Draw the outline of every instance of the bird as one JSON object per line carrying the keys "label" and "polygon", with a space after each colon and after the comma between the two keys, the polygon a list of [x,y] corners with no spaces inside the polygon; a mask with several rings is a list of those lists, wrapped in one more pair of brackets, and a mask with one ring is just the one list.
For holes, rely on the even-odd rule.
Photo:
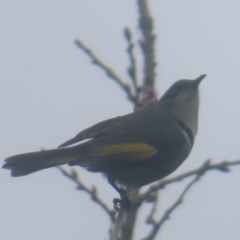
{"label": "bird", "polygon": [[[123,196],[126,189],[136,189],[159,180],[169,175],[177,169],[189,155],[193,146],[198,127],[199,92],[198,87],[202,79],[207,76],[204,74],[193,80],[183,79],[175,82],[163,95],[155,104],[129,114],[109,119],[98,123],[80,132],[73,138],[65,142],[55,149],[26,153],[8,157],[5,161],[3,168],[11,170],[11,177],[17,177],[27,175],[40,170],[60,165],[67,164],[70,166],[79,166],[91,172],[102,173],[107,179],[110,184]],[[84,140],[88,140],[77,145],[73,145]]]}

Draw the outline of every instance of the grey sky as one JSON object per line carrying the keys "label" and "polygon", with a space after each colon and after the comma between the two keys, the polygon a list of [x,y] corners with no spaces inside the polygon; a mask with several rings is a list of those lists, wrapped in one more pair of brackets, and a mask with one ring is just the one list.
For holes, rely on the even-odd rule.
{"label": "grey sky", "polygon": [[[1,111],[0,140],[1,144],[0,157],[2,161],[10,155],[47,148],[54,148],[86,127],[105,119],[131,112],[132,108],[125,95],[114,82],[106,78],[103,72],[91,64],[88,58],[73,43],[74,39],[80,38],[123,77],[127,77],[125,71],[128,61],[125,51],[126,44],[121,30],[126,26],[130,26],[137,35],[137,9],[135,1],[124,0],[70,1],[60,0],[26,1],[2,0],[0,4],[1,38],[1,68],[0,107]],[[240,158],[240,112],[239,108],[240,70],[240,3],[236,0],[225,1],[213,0],[194,1],[190,0],[174,1],[152,0],[150,4],[155,20],[155,28],[157,35],[158,84],[157,89],[161,94],[175,81],[182,78],[194,78],[204,73],[209,74],[201,84],[201,102],[199,126],[199,132],[191,155],[174,174],[178,174],[199,166],[209,157],[215,162],[226,159],[233,160]],[[106,239],[108,235],[109,220],[100,208],[93,203],[86,194],[76,191],[73,183],[66,179],[55,169],[50,169],[21,178],[13,179],[6,170],[0,170],[0,239],[15,240],[25,240]],[[200,239],[239,240],[240,202],[240,167],[235,167],[231,174],[215,172],[207,174],[188,194],[183,204],[166,224],[161,233],[161,239],[175,240]],[[100,175],[79,170],[82,178],[89,185],[97,183],[101,195],[110,206],[116,193]],[[179,183],[163,192],[160,201],[163,209],[171,204],[185,186]],[[148,208],[147,203],[139,216],[139,224],[136,230],[136,238],[145,235],[149,228],[145,226],[143,217]]]}

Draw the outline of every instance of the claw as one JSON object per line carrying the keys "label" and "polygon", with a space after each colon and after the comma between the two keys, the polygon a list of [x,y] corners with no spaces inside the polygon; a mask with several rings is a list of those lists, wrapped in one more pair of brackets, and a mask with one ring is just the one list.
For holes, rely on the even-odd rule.
{"label": "claw", "polygon": [[128,212],[130,209],[132,204],[130,200],[126,197],[128,196],[122,196],[122,198],[121,199],[115,198],[113,199],[114,209],[117,211],[119,211],[121,206],[124,207],[126,212]]}

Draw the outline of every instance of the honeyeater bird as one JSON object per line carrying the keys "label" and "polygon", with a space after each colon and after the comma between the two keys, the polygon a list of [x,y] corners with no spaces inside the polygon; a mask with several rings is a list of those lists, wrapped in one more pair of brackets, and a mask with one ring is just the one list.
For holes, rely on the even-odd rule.
{"label": "honeyeater bird", "polygon": [[[23,176],[43,169],[65,164],[72,166],[78,165],[86,169],[91,172],[100,172],[107,178],[109,182],[117,191],[121,193],[121,187],[130,188],[138,188],[163,178],[170,174],[180,166],[190,153],[193,146],[198,127],[199,90],[198,89],[199,84],[206,75],[202,75],[194,80],[179,80],[172,85],[155,105],[143,109],[126,115],[113,118],[103,121],[84,130],[78,134],[73,138],[62,144],[57,149],[26,153],[13,156],[6,159],[3,168],[10,169],[13,177]],[[89,140],[74,146],[68,146],[89,138]]]}

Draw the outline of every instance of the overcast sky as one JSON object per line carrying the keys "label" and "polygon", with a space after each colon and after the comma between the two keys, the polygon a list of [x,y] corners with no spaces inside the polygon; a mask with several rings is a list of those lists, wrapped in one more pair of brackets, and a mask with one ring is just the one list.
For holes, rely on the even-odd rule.
{"label": "overcast sky", "polygon": [[[102,120],[131,112],[132,107],[122,90],[99,69],[91,64],[89,59],[72,43],[77,37],[86,43],[104,62],[113,67],[122,78],[127,78],[125,71],[129,60],[125,54],[126,44],[122,32],[125,26],[131,27],[137,39],[139,35],[137,25],[137,10],[136,1],[124,0],[95,0],[87,1],[73,0],[29,1],[0,0],[1,37],[0,116],[0,158],[2,162],[7,157],[15,154],[38,150],[42,148],[53,148],[67,140],[83,129]],[[206,159],[211,158],[213,162],[240,159],[240,34],[240,2],[236,0],[180,0],[151,0],[150,5],[155,21],[155,31],[157,35],[157,90],[161,94],[175,81],[182,78],[195,78],[202,74],[209,74],[201,84],[201,102],[198,135],[191,155],[173,175],[179,174],[201,165]],[[54,168],[39,172],[25,177],[12,179],[7,170],[0,170],[0,239],[15,240],[49,240],[108,239],[109,220],[102,210],[85,194],[75,190],[75,185]],[[231,173],[212,172],[205,175],[186,197],[183,203],[164,226],[157,239],[177,240],[198,239],[238,240],[240,235],[240,191],[240,167],[234,167]],[[113,197],[118,196],[102,176],[79,170],[82,178],[89,186],[96,184],[104,200],[111,206]],[[160,202],[162,211],[174,201],[185,185],[178,183],[162,192]],[[136,229],[136,239],[145,236],[149,229],[145,227],[143,215],[148,209],[147,204],[139,216],[139,223]]]}

